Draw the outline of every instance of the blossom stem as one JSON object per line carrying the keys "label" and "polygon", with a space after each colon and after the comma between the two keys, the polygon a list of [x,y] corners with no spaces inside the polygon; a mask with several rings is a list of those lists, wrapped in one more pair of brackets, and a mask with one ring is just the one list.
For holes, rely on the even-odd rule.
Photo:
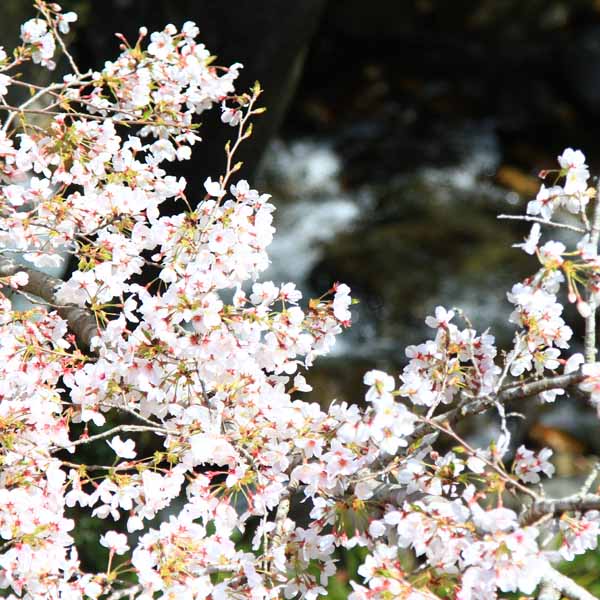
{"label": "blossom stem", "polygon": [[[499,475],[505,482],[523,493],[532,497],[536,502],[539,497],[535,492],[523,485],[518,481],[506,473],[505,471],[492,461],[486,459],[482,459],[487,465],[489,467]],[[439,424],[432,420],[429,419],[424,421],[430,424],[435,428],[457,441],[467,452],[471,456],[481,458],[473,448],[468,443],[449,427]]]}
{"label": "blossom stem", "polygon": [[38,6],[45,18],[50,28],[55,39],[59,45],[63,53],[68,60],[70,65],[74,72],[79,77],[81,77],[81,73],[73,57],[67,48],[56,26],[55,22],[44,3],[40,3]]}

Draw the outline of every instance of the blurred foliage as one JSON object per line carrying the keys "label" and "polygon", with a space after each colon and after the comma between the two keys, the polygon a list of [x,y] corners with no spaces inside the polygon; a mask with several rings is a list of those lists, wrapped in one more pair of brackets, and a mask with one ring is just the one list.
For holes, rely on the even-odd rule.
{"label": "blurred foliage", "polygon": [[348,582],[351,580],[361,582],[360,576],[358,576],[357,569],[363,561],[367,554],[366,548],[356,547],[350,550],[342,552],[337,551],[337,571],[335,575],[331,577],[327,588],[328,592],[327,597],[333,600],[345,600],[352,589]]}
{"label": "blurred foliage", "polygon": [[595,596],[600,597],[600,548],[578,556],[571,562],[566,562],[562,563],[559,570],[564,574],[569,576]]}

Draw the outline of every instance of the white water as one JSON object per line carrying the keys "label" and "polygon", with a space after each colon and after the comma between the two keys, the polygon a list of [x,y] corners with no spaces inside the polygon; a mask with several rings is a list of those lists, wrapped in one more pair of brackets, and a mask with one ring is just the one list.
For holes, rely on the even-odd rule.
{"label": "white water", "polygon": [[[352,230],[373,209],[375,195],[383,188],[369,185],[350,191],[343,189],[341,179],[343,165],[340,158],[326,140],[304,139],[286,143],[279,140],[273,144],[266,157],[265,181],[260,188],[273,193],[273,201],[277,208],[275,216],[276,235],[270,248],[271,266],[263,276],[276,282],[293,281],[306,295],[320,291],[310,289],[308,282],[310,273],[323,257],[324,242],[335,238],[337,233]],[[435,190],[434,197],[423,198],[424,202],[446,203],[460,200],[463,194],[480,195],[500,206],[515,203],[514,195],[485,180],[495,173],[501,161],[498,141],[491,124],[477,124],[453,134],[451,143],[461,158],[458,164],[448,167],[423,167],[414,174],[396,176],[393,181],[394,189],[399,189],[411,178],[418,177],[427,184],[425,188]],[[457,285],[449,272],[447,281],[440,282],[439,291],[423,308],[431,312],[437,304],[462,307],[476,325],[497,325],[506,318],[505,291],[493,289],[493,278],[489,280],[488,293],[482,296],[480,281],[466,287]],[[399,351],[399,341],[380,335],[374,314],[360,304],[353,311],[353,328],[338,339],[335,349],[337,354],[371,357]]]}

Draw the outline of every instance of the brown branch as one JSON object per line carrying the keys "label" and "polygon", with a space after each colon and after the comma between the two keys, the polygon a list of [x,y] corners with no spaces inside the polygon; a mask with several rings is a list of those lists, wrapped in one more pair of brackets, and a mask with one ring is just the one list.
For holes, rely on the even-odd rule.
{"label": "brown branch", "polygon": [[[431,422],[440,425],[447,423],[452,425],[466,417],[482,413],[494,406],[497,402],[504,403],[524,399],[555,388],[565,389],[582,381],[585,377],[580,370],[572,373],[545,378],[521,384],[517,384],[501,391],[496,395],[488,395],[470,399],[449,410],[430,419]],[[433,428],[431,424],[423,423],[415,428],[415,432],[407,439],[409,446],[421,436]]]}
{"label": "brown branch", "polygon": [[[72,111],[53,111],[48,109],[57,104],[42,109],[26,109],[21,106],[13,106],[5,103],[0,105],[0,110],[4,110],[13,114],[34,114],[48,116],[77,117],[77,118],[103,121],[108,119],[106,116]],[[113,119],[114,123],[127,126],[134,125],[161,127],[166,127],[183,130],[196,128],[195,124],[154,121],[146,119]]]}
{"label": "brown branch", "polygon": [[550,377],[546,377],[542,379],[507,389],[501,392],[497,396],[497,400],[503,403],[527,398],[549,390],[558,388],[565,389],[572,385],[579,383],[586,377],[579,370],[571,373]]}
{"label": "brown branch", "polygon": [[600,495],[594,494],[579,494],[559,499],[547,499],[534,501],[520,517],[520,525],[524,527],[532,524],[547,516],[553,517],[557,517],[566,512],[584,512],[590,510],[600,510]]}
{"label": "brown branch", "polygon": [[53,36],[68,60],[75,74],[79,77],[81,77],[81,73],[73,57],[67,48],[57,28],[55,21],[44,3],[40,3],[38,6],[46,20],[53,34]]}
{"label": "brown branch", "polygon": [[[505,470],[490,460],[483,457],[479,457],[488,467],[499,475],[505,482],[521,492],[534,498],[534,504],[539,497],[535,492],[519,482],[516,478],[511,476],[505,472]],[[457,441],[471,457],[478,457],[476,450],[472,448],[469,444],[451,429],[440,424],[434,422],[428,418],[425,422]]]}
{"label": "brown branch", "polygon": [[14,275],[19,272],[25,272],[28,276],[29,280],[27,284],[19,289],[38,297],[56,308],[59,315],[67,321],[70,329],[77,339],[79,346],[86,350],[90,349],[92,338],[99,334],[99,328],[93,313],[86,309],[75,305],[64,305],[57,301],[56,294],[58,287],[63,284],[63,280],[20,263],[11,258],[0,256],[0,277],[6,277]]}

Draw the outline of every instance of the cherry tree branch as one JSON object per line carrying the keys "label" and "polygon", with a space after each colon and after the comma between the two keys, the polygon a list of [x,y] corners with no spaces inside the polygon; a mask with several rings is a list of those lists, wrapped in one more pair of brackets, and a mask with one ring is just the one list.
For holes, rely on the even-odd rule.
{"label": "cherry tree branch", "polygon": [[[499,477],[505,481],[509,485],[522,492],[523,494],[528,495],[533,498],[535,503],[539,497],[534,491],[522,484],[515,478],[506,473],[505,470],[493,462],[487,459],[479,457],[488,467],[497,473]],[[476,450],[472,448],[469,444],[451,429],[440,424],[438,424],[427,418],[426,422],[430,424],[435,428],[457,441],[468,453],[471,457],[478,457]]]}
{"label": "cherry tree branch", "polygon": [[8,277],[24,271],[29,277],[28,283],[19,289],[38,297],[56,308],[59,315],[66,320],[78,343],[88,351],[90,347],[92,338],[99,334],[99,328],[93,313],[88,310],[75,305],[67,305],[61,304],[57,301],[56,294],[58,287],[63,284],[63,280],[42,272],[4,256],[0,256],[0,277]]}
{"label": "cherry tree branch", "polygon": [[409,445],[431,428],[433,424],[441,425],[445,423],[454,424],[468,416],[479,414],[489,409],[499,402],[503,404],[511,401],[520,400],[533,396],[542,392],[557,388],[564,389],[581,382],[585,377],[579,370],[571,373],[549,377],[521,384],[517,384],[501,391],[495,395],[488,395],[470,399],[455,407],[430,419],[430,423],[423,423],[416,427],[415,431],[408,440]]}
{"label": "cherry tree branch", "polygon": [[[597,352],[596,343],[596,317],[597,303],[593,293],[589,293],[588,303],[590,307],[590,312],[585,321],[584,353],[586,362],[591,363],[595,362]],[[597,182],[593,222],[590,237],[590,243],[596,252],[600,238],[600,177]]]}
{"label": "cherry tree branch", "polygon": [[564,595],[573,600],[598,600],[598,598],[590,593],[570,578],[562,574],[552,567],[548,566],[545,573],[544,572],[543,580],[546,584],[558,590]]}
{"label": "cherry tree branch", "polygon": [[[59,90],[65,88],[65,83],[55,83],[44,87],[35,87],[39,90],[27,100],[22,103],[19,107],[14,107],[14,110],[10,110],[8,115],[2,127],[2,132],[7,132],[13,119],[19,114],[25,112],[28,107],[35,103],[46,94],[50,93],[54,90]],[[11,84],[13,83],[19,80],[11,80]],[[22,85],[28,86],[19,82]]]}
{"label": "cherry tree branch", "polygon": [[272,539],[274,548],[281,545],[285,531],[285,522],[288,516],[291,504],[291,497],[298,487],[298,482],[294,482],[289,485],[287,489],[283,491],[277,509],[274,520],[276,526],[274,532]]}
{"label": "cherry tree branch", "polygon": [[542,583],[537,599],[538,600],[561,600],[561,590],[556,588],[552,582],[546,581]]}
{"label": "cherry tree branch", "polygon": [[69,448],[83,444],[91,443],[95,441],[109,437],[116,433],[123,432],[144,432],[148,431],[161,434],[176,434],[176,433],[165,428],[140,425],[119,425],[103,432],[77,440],[70,442],[64,446],[54,447],[57,449]]}
{"label": "cherry tree branch", "polygon": [[77,76],[81,77],[81,73],[73,57],[67,48],[56,26],[56,23],[47,9],[47,6],[43,3],[38,3],[37,6],[44,16],[52,32],[53,36],[60,47],[63,53],[66,57],[72,69]]}
{"label": "cherry tree branch", "polygon": [[[4,103],[0,104],[0,110],[4,110],[14,115],[21,114],[31,114],[47,116],[57,116],[86,119],[96,121],[105,121],[108,117],[100,115],[71,111],[67,112],[49,110],[57,105],[56,103],[41,109],[27,109],[22,106],[14,106]],[[168,122],[163,120],[149,123],[149,120],[141,119],[113,119],[113,123],[126,126],[137,125],[146,126],[150,124],[156,126],[162,126],[177,129],[192,129],[195,127],[191,124]]]}
{"label": "cherry tree branch", "polygon": [[566,512],[585,512],[591,510],[600,510],[600,495],[594,494],[578,494],[559,499],[546,499],[534,501],[525,512],[521,515],[520,520],[521,526],[525,526],[530,525],[548,515],[553,517],[557,517]]}
{"label": "cherry tree branch", "polygon": [[282,494],[278,506],[275,517],[276,528],[273,537],[273,543],[275,547],[279,546],[282,541],[284,533],[284,525],[290,509],[290,500],[291,490],[285,490]]}

